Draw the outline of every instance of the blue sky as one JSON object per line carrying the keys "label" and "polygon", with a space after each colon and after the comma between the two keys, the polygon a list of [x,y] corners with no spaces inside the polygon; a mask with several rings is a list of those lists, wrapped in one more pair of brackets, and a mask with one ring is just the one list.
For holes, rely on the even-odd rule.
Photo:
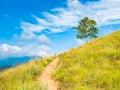
{"label": "blue sky", "polygon": [[43,56],[47,56],[51,55],[55,53],[60,53],[83,44],[85,40],[76,39],[76,31],[71,29],[71,27],[76,26],[79,20],[86,16],[93,19],[97,21],[99,30],[99,34],[97,35],[102,36],[108,34],[117,30],[120,28],[120,12],[119,14],[120,8],[120,0],[25,0],[11,0],[13,1],[7,0],[0,0],[0,58],[28,55],[32,56],[37,55]]}

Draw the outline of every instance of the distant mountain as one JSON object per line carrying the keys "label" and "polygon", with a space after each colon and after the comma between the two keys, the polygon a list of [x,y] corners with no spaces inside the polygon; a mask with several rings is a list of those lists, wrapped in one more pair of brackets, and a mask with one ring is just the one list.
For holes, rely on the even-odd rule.
{"label": "distant mountain", "polygon": [[23,56],[21,57],[13,57],[5,59],[0,59],[0,71],[14,66],[18,66],[17,65],[26,63],[31,60],[40,58],[42,57],[36,56]]}
{"label": "distant mountain", "polygon": [[10,68],[10,66],[2,66],[4,67],[0,67],[0,71],[2,71],[6,69]]}

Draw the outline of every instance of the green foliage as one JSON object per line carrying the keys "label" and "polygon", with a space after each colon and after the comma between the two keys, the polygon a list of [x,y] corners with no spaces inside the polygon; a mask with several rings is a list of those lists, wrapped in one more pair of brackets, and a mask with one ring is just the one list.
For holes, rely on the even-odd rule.
{"label": "green foliage", "polygon": [[73,29],[77,30],[78,34],[77,32],[77,38],[84,39],[82,38],[86,38],[86,42],[88,42],[87,39],[90,38],[96,38],[98,33],[98,30],[96,26],[97,24],[95,20],[90,19],[87,17],[86,17],[82,19],[79,23],[77,27],[73,27]]}
{"label": "green foliage", "polygon": [[50,57],[52,58],[48,58],[41,60],[34,60],[29,62],[29,63],[22,65],[18,66],[14,68],[9,69],[2,72],[0,72],[0,90],[44,90],[46,89],[42,89],[44,88],[40,86],[39,80],[38,80],[41,73],[46,66],[47,65],[56,57]]}
{"label": "green foliage", "polygon": [[73,49],[68,52],[59,55],[61,60],[60,61],[58,66],[55,71],[53,75],[53,77],[60,82],[60,88],[63,90],[120,90],[120,30],[116,32],[104,37],[98,38],[86,44],[75,49]]}

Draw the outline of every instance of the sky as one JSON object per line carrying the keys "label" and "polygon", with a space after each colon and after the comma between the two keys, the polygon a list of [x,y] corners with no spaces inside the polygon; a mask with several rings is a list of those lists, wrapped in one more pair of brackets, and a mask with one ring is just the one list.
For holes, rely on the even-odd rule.
{"label": "sky", "polygon": [[98,36],[103,36],[111,33],[115,31],[120,29],[120,4],[119,6],[120,0],[0,0],[0,58],[4,58],[20,56],[40,56],[44,57],[49,56],[60,53],[84,44],[86,40],[82,39],[76,39],[76,31],[72,29],[72,27],[78,25],[78,21],[87,16],[88,17],[92,19],[96,20],[99,31]]}

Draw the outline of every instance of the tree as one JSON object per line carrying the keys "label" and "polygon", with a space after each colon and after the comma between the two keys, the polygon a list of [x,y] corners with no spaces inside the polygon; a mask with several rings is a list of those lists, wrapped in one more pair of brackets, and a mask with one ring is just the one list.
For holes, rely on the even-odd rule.
{"label": "tree", "polygon": [[86,39],[86,43],[88,43],[88,38],[96,38],[98,33],[98,30],[96,26],[97,24],[95,20],[90,19],[87,17],[84,18],[80,21],[79,22],[77,27],[73,27],[73,29],[77,30],[77,37],[78,39],[82,39],[85,38]]}

